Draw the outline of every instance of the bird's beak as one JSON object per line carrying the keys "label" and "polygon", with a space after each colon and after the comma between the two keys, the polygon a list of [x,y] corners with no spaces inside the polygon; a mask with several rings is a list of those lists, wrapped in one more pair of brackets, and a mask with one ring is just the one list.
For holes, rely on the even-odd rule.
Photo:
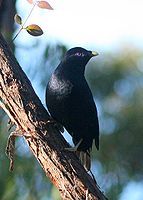
{"label": "bird's beak", "polygon": [[92,56],[98,56],[100,54],[98,52],[94,51],[90,52],[92,53]]}

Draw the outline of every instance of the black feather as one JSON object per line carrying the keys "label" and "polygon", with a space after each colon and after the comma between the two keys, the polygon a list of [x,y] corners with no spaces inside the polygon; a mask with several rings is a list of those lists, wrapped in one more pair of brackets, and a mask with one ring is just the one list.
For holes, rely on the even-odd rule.
{"label": "black feather", "polygon": [[77,145],[82,138],[82,141],[78,148],[78,151],[89,152],[92,147],[93,140],[95,140],[95,144],[97,149],[99,149],[99,126],[98,122],[97,111],[93,98],[91,91],[85,79],[84,73],[86,64],[94,54],[91,52],[79,47],[70,49],[65,56],[52,75],[46,89],[46,104],[51,115],[55,120],[63,125],[72,137],[74,145]]}

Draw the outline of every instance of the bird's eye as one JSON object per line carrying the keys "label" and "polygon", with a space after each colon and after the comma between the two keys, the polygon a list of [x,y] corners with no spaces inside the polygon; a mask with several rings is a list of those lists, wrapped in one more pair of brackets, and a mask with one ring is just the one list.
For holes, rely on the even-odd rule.
{"label": "bird's eye", "polygon": [[84,54],[80,52],[78,52],[74,54],[76,55],[74,56],[80,56],[84,57]]}

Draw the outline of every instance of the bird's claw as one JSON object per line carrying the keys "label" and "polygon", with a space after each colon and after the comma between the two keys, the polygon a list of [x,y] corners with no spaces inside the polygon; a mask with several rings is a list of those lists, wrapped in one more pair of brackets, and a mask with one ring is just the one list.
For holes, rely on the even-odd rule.
{"label": "bird's claw", "polygon": [[74,152],[78,151],[78,148],[83,140],[84,139],[80,139],[80,141],[75,145],[77,146],[73,147],[65,148],[65,150],[69,151]]}

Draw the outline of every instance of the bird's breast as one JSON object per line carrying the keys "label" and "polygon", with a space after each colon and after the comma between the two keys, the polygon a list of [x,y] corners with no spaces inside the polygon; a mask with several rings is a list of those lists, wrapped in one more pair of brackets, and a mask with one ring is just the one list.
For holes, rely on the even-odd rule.
{"label": "bird's breast", "polygon": [[63,79],[59,79],[58,77],[53,74],[49,83],[49,89],[50,91],[57,99],[61,99],[66,97],[71,93],[73,86],[73,84],[68,80]]}

